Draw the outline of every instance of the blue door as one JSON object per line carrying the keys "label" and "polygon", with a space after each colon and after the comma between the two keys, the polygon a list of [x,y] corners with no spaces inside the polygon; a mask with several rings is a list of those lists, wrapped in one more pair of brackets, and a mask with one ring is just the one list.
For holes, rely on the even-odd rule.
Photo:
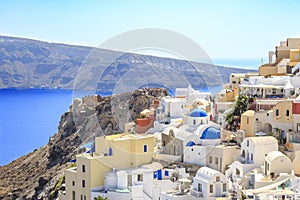
{"label": "blue door", "polygon": [[158,180],[162,180],[162,170],[158,170],[157,172]]}

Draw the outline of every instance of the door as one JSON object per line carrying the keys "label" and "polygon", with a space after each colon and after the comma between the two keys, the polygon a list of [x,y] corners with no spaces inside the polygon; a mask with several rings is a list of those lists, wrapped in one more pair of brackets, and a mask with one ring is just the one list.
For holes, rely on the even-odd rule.
{"label": "door", "polygon": [[128,187],[131,186],[132,186],[132,175],[128,175],[127,180]]}
{"label": "door", "polygon": [[216,197],[222,197],[221,185],[222,184],[218,183],[216,185]]}

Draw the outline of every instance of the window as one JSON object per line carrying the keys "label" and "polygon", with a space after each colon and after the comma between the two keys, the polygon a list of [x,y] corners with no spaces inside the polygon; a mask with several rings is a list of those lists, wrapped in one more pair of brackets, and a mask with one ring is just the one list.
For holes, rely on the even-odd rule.
{"label": "window", "polygon": [[210,155],[209,159],[209,163],[212,163],[212,157]]}
{"label": "window", "polygon": [[86,200],[86,195],[84,195],[84,200]]}
{"label": "window", "polygon": [[247,124],[249,124],[249,117],[247,117]]}
{"label": "window", "polygon": [[75,181],[72,181],[72,186],[75,186]]}
{"label": "window", "polygon": [[201,192],[202,192],[202,184],[200,183],[198,183],[198,191]]}
{"label": "window", "polygon": [[253,153],[251,153],[251,161],[253,161]]}
{"label": "window", "polygon": [[144,152],[147,152],[147,145],[144,145]]}
{"label": "window", "polygon": [[143,175],[142,174],[138,174],[138,178],[137,176],[138,181],[143,181]]}
{"label": "window", "polygon": [[166,146],[166,141],[162,141],[162,146]]}
{"label": "window", "polygon": [[256,121],[258,121],[258,118],[256,118]]}
{"label": "window", "polygon": [[297,132],[300,132],[300,123],[297,123]]}
{"label": "window", "polygon": [[73,200],[77,199],[75,197],[75,191],[72,191],[72,200]]}
{"label": "window", "polygon": [[276,109],[276,116],[279,116],[279,111],[280,110]]}
{"label": "window", "polygon": [[220,177],[218,175],[216,178],[216,182],[220,182]]}
{"label": "window", "polygon": [[193,148],[191,148],[191,151],[193,151]]}
{"label": "window", "polygon": [[85,188],[85,180],[82,180],[82,187]]}
{"label": "window", "polygon": [[111,147],[109,147],[109,156],[112,156],[113,155],[113,151]]}
{"label": "window", "polygon": [[236,84],[236,81],[232,81],[233,84]]}
{"label": "window", "polygon": [[249,147],[249,140],[247,140],[247,147]]}
{"label": "window", "polygon": [[213,185],[210,185],[210,193],[213,193]]}
{"label": "window", "polygon": [[81,200],[83,200],[83,195],[81,195]]}
{"label": "window", "polygon": [[215,160],[215,164],[218,165],[218,158],[216,156]]}
{"label": "window", "polygon": [[194,118],[193,122],[194,126],[196,124],[196,120]]}
{"label": "window", "polygon": [[286,110],[286,116],[289,116],[289,110]]}
{"label": "window", "polygon": [[227,184],[225,183],[223,183],[223,192],[227,192]]}
{"label": "window", "polygon": [[165,176],[169,176],[169,171],[166,170],[165,172]]}
{"label": "window", "polygon": [[82,172],[85,172],[85,165],[82,165]]}

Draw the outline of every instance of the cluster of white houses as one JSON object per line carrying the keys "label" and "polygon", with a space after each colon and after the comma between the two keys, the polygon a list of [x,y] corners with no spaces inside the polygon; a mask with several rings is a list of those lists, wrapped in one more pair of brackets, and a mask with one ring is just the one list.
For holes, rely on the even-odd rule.
{"label": "cluster of white houses", "polygon": [[[231,75],[229,84],[225,85],[223,90],[213,98],[210,93],[202,93],[195,90],[190,86],[186,88],[176,88],[175,97],[164,97],[154,102],[154,107],[145,113],[145,117],[139,121],[138,133],[127,133],[95,138],[95,149],[89,153],[84,153],[76,156],[76,166],[66,170],[65,191],[60,194],[60,199],[85,200],[100,196],[112,199],[160,199],[164,200],[181,199],[300,199],[300,95],[300,80],[298,76],[300,64],[300,39],[292,38],[281,44],[274,53],[270,52],[270,63],[260,67],[259,73],[237,74]],[[242,114],[236,131],[225,130],[226,125],[225,116],[234,107],[237,95],[245,95],[254,100],[247,111]]]}

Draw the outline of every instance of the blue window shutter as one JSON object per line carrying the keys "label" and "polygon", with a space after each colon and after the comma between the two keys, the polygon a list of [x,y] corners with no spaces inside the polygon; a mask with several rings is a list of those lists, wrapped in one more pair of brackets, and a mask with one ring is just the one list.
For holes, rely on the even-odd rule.
{"label": "blue window shutter", "polygon": [[144,152],[147,152],[147,145],[144,145]]}
{"label": "blue window shutter", "polygon": [[165,171],[165,176],[169,176],[169,171]]}

